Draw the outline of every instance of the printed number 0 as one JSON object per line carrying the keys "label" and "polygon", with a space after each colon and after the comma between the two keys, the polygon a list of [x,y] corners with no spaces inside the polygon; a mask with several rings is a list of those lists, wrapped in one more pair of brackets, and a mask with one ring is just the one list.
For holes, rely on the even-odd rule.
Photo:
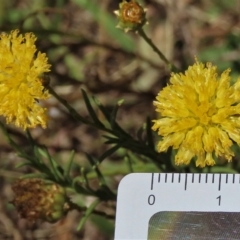
{"label": "printed number 0", "polygon": [[149,195],[148,199],[148,203],[149,205],[153,205],[155,202],[155,196],[153,195]]}

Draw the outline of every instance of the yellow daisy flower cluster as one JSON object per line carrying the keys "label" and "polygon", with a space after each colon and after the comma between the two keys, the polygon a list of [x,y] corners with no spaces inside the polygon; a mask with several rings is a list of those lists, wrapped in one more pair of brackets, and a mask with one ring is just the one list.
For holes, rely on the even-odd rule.
{"label": "yellow daisy flower cluster", "polygon": [[170,80],[170,84],[160,91],[154,103],[156,107],[156,111],[160,113],[160,119],[154,120],[153,130],[157,131],[162,138],[157,147],[160,152],[165,151],[170,147],[174,149],[178,149],[175,159],[175,164],[189,164],[192,158],[196,157],[196,166],[203,167],[207,165],[211,166],[215,164],[214,156],[218,157],[222,157],[230,161],[235,154],[231,149],[234,140],[240,146],[240,79],[238,79],[234,85],[230,85],[230,69],[225,70],[219,77],[217,73],[217,67],[210,63],[204,64],[197,61],[194,65],[189,67],[184,73],[172,73]]}
{"label": "yellow daisy flower cluster", "polygon": [[42,108],[38,103],[38,100],[49,98],[49,93],[45,90],[40,77],[43,73],[50,71],[50,65],[48,64],[48,60],[45,54],[39,52],[36,54],[37,49],[35,45],[36,37],[31,33],[26,33],[25,35],[19,34],[17,29],[9,34],[3,33],[0,34],[0,115],[6,116],[7,123],[14,123],[16,126],[24,129],[29,128],[33,128],[39,125],[45,128],[47,118],[46,109]]}

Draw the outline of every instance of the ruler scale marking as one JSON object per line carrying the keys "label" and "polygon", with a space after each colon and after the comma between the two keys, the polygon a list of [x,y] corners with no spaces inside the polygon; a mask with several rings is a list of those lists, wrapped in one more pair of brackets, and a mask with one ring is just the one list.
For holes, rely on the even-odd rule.
{"label": "ruler scale marking", "polygon": [[187,174],[185,174],[185,184],[184,189],[186,192],[187,186]]}
{"label": "ruler scale marking", "polygon": [[152,173],[151,184],[151,190],[153,190],[154,177],[154,173]]}
{"label": "ruler scale marking", "polygon": [[[195,212],[200,213],[214,213],[218,212],[229,216],[228,213],[240,213],[240,184],[240,174],[234,174],[190,173],[163,173],[159,174],[147,173],[133,173],[123,178],[119,186],[118,193],[116,220],[115,240],[131,239],[147,239],[150,225],[149,222],[152,217],[162,212],[171,212],[191,214]],[[161,180],[161,184],[157,184]],[[226,221],[229,219],[226,216]]]}
{"label": "ruler scale marking", "polygon": [[219,176],[219,180],[218,189],[220,192],[221,188],[221,173]]}

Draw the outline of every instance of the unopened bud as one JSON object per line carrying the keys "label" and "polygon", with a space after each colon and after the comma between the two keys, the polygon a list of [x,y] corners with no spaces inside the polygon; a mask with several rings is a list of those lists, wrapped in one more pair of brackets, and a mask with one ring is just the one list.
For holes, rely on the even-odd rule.
{"label": "unopened bud", "polygon": [[126,32],[130,30],[132,30],[137,31],[138,29],[143,27],[143,25],[147,23],[146,16],[146,9],[143,8],[136,0],[132,0],[129,2],[128,2],[125,0],[123,2],[119,4],[119,10],[114,11],[114,13],[118,16],[119,22],[117,26],[117,28],[121,28],[122,29]]}
{"label": "unopened bud", "polygon": [[55,183],[41,179],[33,178],[28,179],[19,179],[12,185],[12,189],[15,193],[15,197],[11,203],[14,205],[18,212],[21,217],[32,221],[36,221],[37,219],[41,219],[45,221],[53,223],[65,216],[69,208],[67,201],[66,193],[64,188]]}

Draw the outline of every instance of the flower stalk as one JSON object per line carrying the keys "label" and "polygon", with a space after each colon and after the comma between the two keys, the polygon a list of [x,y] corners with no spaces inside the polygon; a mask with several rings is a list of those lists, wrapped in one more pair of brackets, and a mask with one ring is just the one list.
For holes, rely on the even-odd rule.
{"label": "flower stalk", "polygon": [[178,72],[179,70],[174,64],[170,62],[160,50],[156,46],[153,42],[146,34],[142,28],[139,28],[137,32],[139,36],[141,36],[146,42],[153,50],[153,51],[157,53],[159,57],[168,67],[171,72],[173,71],[174,72]]}

